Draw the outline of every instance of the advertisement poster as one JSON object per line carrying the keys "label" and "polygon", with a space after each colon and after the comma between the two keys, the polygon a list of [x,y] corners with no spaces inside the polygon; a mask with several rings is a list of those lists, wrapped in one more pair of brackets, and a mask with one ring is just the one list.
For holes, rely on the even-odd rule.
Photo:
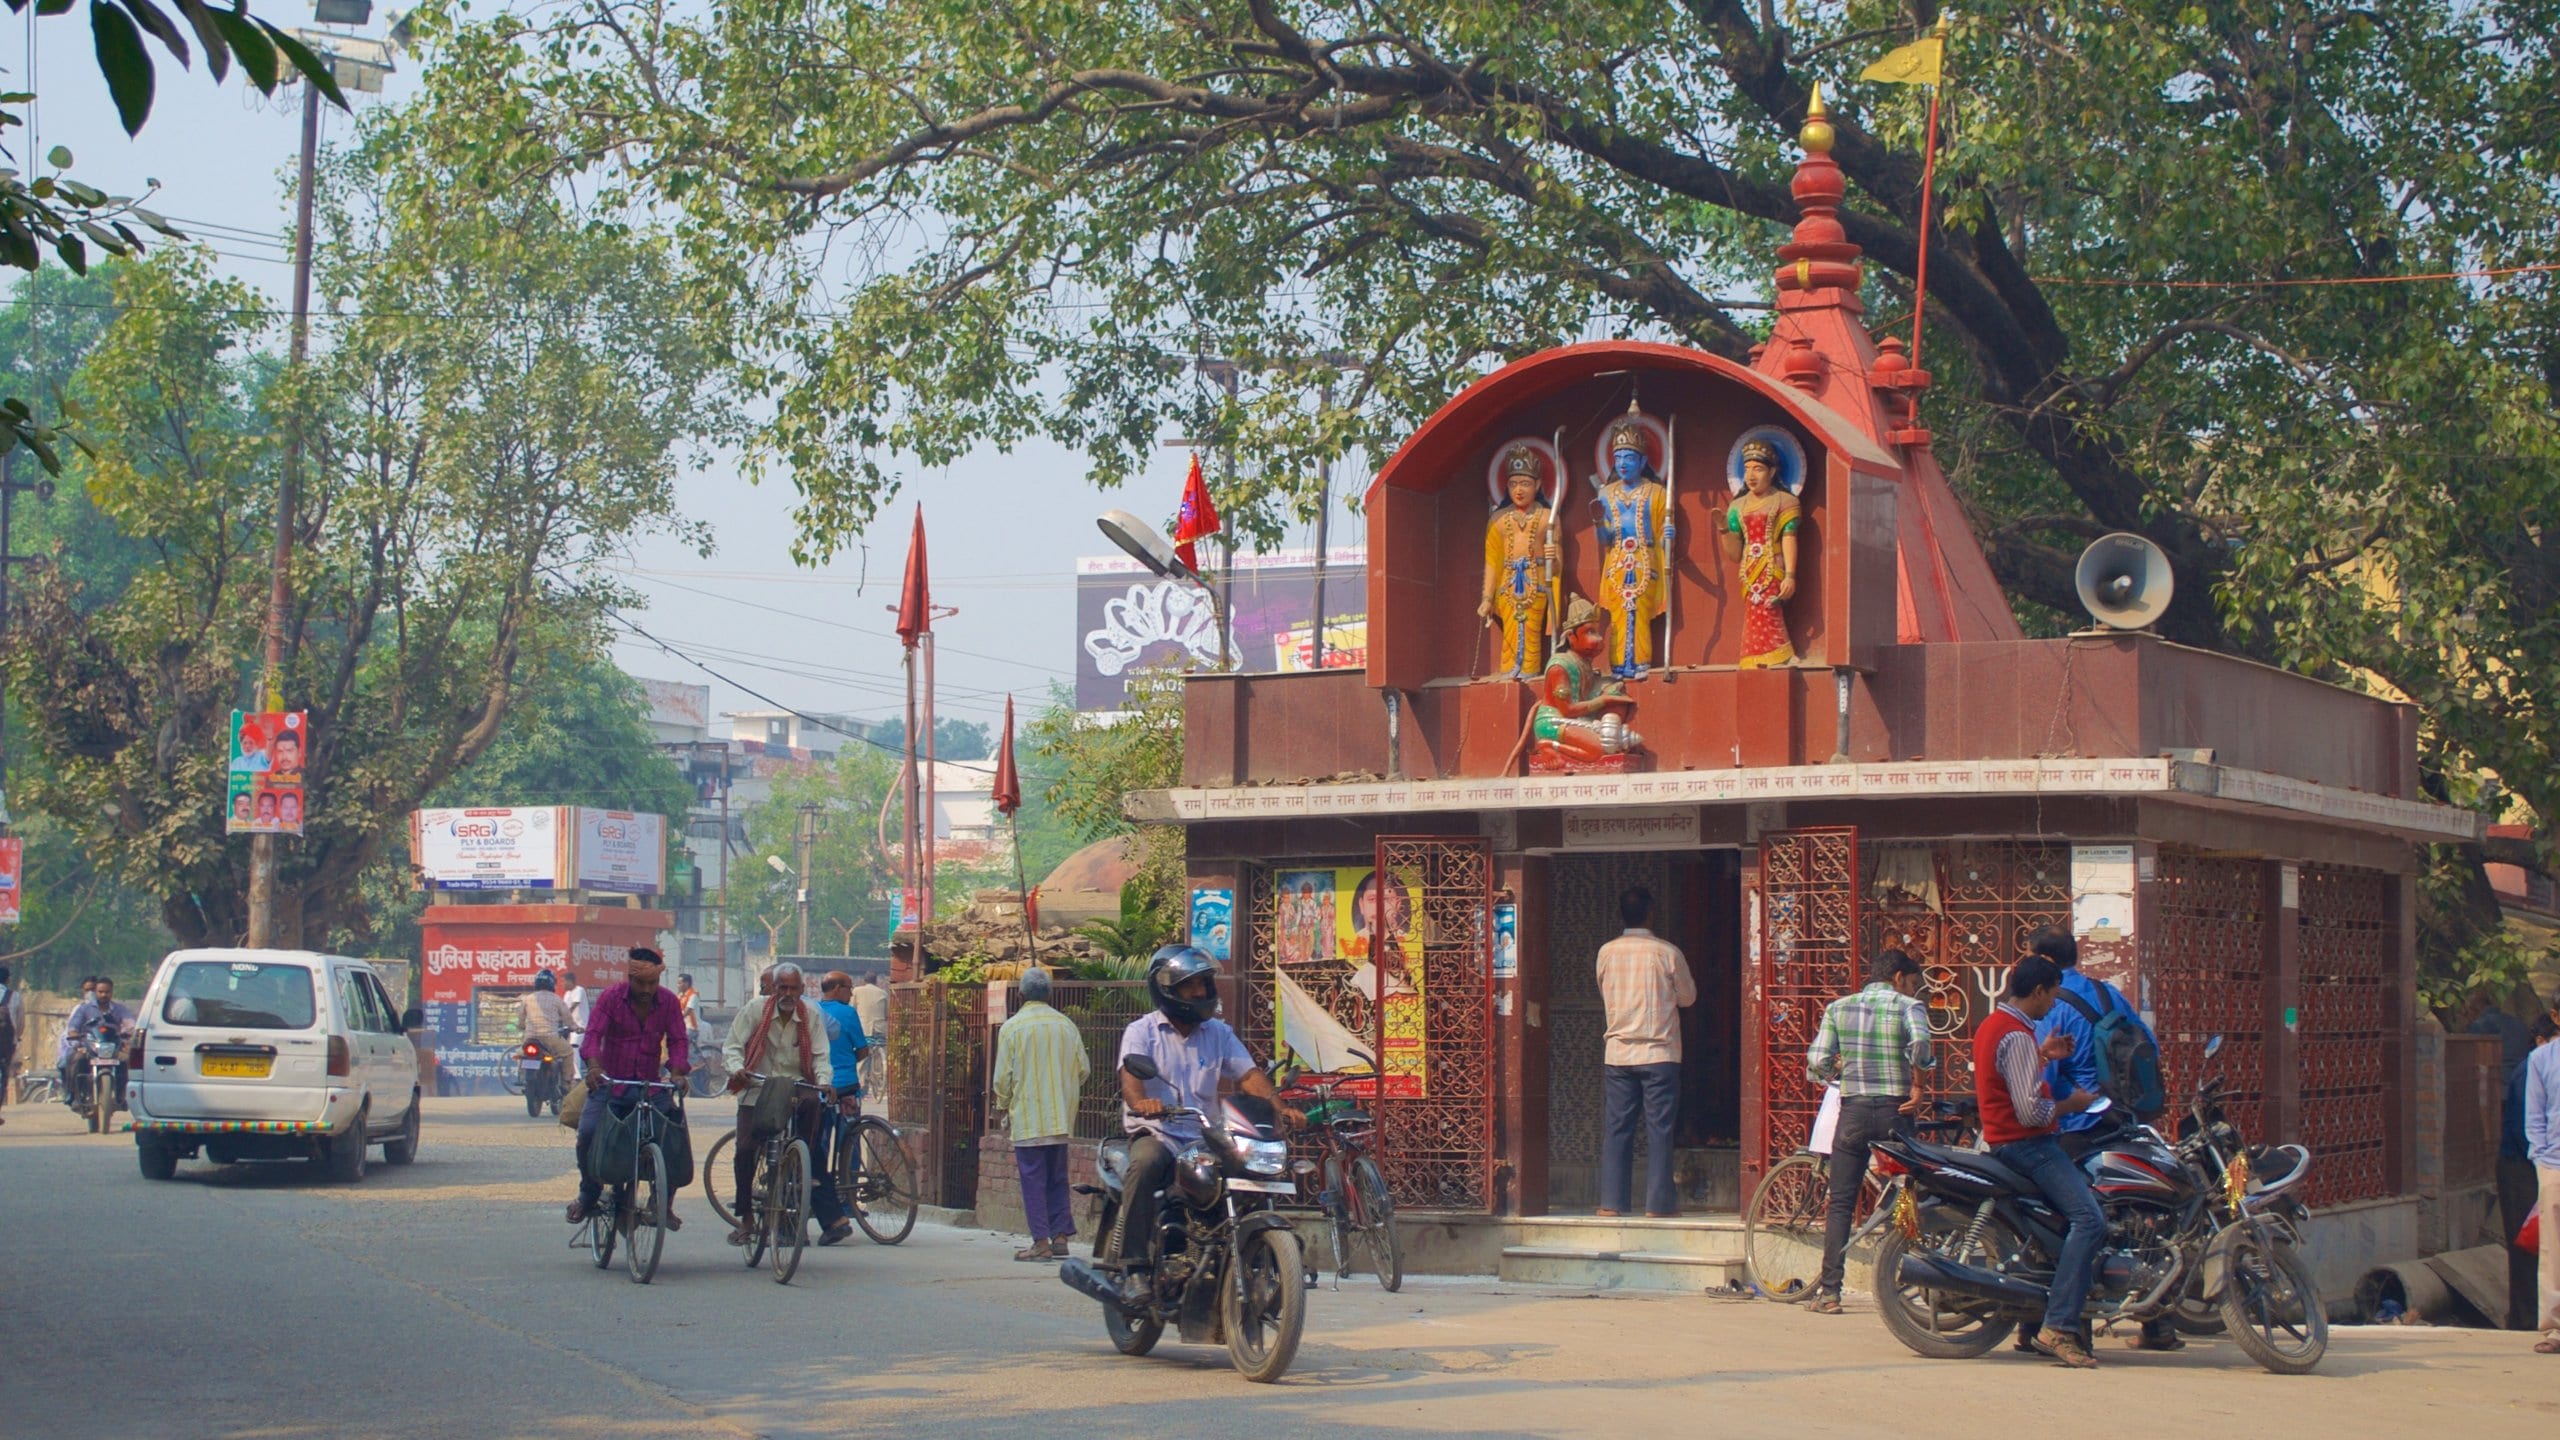
{"label": "advertisement poster", "polygon": [[558,807],[482,807],[419,810],[414,821],[414,854],[424,885],[435,890],[511,890],[563,888],[567,883],[565,859],[566,843]]}
{"label": "advertisement poster", "polygon": [[229,834],[282,834],[298,836],[303,833],[305,810],[304,776],[308,737],[306,712],[233,712],[229,757],[226,829]]}
{"label": "advertisement poster", "polygon": [[1406,882],[1381,883],[1369,867],[1284,871],[1278,875],[1274,943],[1282,994],[1276,1008],[1275,1039],[1302,1053],[1330,1056],[1341,1048],[1339,1030],[1364,1050],[1374,1041],[1377,1009],[1384,1009],[1383,1083],[1386,1095],[1413,1098],[1427,1093],[1422,945],[1417,929],[1420,907],[1417,888]]}
{"label": "advertisement poster", "polygon": [[664,888],[666,849],[664,816],[580,807],[575,810],[575,883],[578,888],[636,894],[657,894]]}
{"label": "advertisement poster", "polygon": [[[1130,676],[1149,668],[1210,669],[1219,662],[1220,639],[1216,608],[1197,585],[1153,577],[1133,560],[1116,555],[1078,560],[1076,576],[1076,706],[1081,711],[1114,711],[1126,705]],[[1225,600],[1235,668],[1250,674],[1314,669],[1316,571],[1312,549],[1237,557],[1232,576],[1214,569],[1213,580]],[[1328,550],[1324,669],[1359,668],[1367,663],[1366,551],[1339,545]]]}
{"label": "advertisement poster", "polygon": [[13,926],[21,922],[22,911],[22,886],[23,839],[15,837],[0,837],[0,924]]}
{"label": "advertisement poster", "polygon": [[1223,965],[1231,960],[1234,890],[1226,888],[1196,888],[1190,893],[1189,942]]}

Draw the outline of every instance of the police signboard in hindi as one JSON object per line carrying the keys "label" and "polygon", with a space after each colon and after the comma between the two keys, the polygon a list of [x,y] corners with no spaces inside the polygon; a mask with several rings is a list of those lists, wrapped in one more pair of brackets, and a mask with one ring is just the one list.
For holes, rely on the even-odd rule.
{"label": "police signboard in hindi", "polygon": [[226,807],[226,831],[232,834],[303,834],[306,809],[304,779],[309,740],[307,712],[233,712]]}

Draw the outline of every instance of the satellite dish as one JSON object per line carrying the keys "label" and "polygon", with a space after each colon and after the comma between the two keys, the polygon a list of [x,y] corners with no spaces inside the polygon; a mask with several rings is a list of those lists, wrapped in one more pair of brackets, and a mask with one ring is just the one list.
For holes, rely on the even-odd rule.
{"label": "satellite dish", "polygon": [[2152,625],[2166,612],[2174,592],[2174,578],[2168,558],[2159,546],[2140,536],[2123,532],[2106,533],[2088,546],[2075,568],[2075,588],[2085,609],[2101,625],[2120,630],[2140,630]]}
{"label": "satellite dish", "polygon": [[1112,509],[1097,517],[1097,526],[1117,547],[1158,576],[1198,580],[1196,573],[1182,563],[1169,542],[1153,527],[1125,510]]}

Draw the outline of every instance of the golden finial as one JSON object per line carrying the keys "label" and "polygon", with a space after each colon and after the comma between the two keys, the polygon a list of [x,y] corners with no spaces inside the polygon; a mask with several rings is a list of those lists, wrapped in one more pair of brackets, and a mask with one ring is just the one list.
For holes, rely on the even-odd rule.
{"label": "golden finial", "polygon": [[1818,80],[1813,86],[1805,123],[1800,132],[1800,141],[1807,152],[1814,154],[1828,154],[1834,144],[1835,132],[1829,121]]}

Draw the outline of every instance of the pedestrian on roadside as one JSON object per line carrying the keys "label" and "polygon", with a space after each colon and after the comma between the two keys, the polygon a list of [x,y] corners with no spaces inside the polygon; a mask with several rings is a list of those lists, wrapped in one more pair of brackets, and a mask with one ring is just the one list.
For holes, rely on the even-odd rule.
{"label": "pedestrian on roadside", "polygon": [[1051,975],[1044,969],[1030,968],[1019,979],[1022,1007],[998,1029],[992,1083],[998,1105],[1007,1112],[1009,1133],[1032,1244],[1014,1254],[1017,1262],[1066,1258],[1074,1231],[1067,1160],[1078,1106],[1091,1066],[1077,1025],[1048,1003],[1053,991]]}
{"label": "pedestrian on roadside", "polygon": [[[2539,1186],[2527,1134],[2527,1097],[2530,1057],[2560,1034],[2560,1023],[2545,1013],[2535,1015],[2526,1030],[2526,1050],[2507,1070],[2501,1129],[2501,1144],[2496,1170],[2502,1229],[2508,1253],[2509,1295],[2507,1329],[2537,1329],[2538,1258],[2515,1244],[2515,1237],[2537,1205]],[[2482,1033],[2475,1023],[2472,1033]]]}
{"label": "pedestrian on roadside", "polygon": [[[569,987],[559,995],[568,1017],[566,1033],[572,1041],[581,1040],[589,1024],[591,1001],[590,993],[572,970],[569,979]],[[577,1073],[582,1074],[584,1066],[580,1066]]]}
{"label": "pedestrian on roadside", "polygon": [[675,993],[682,1010],[683,1021],[689,1045],[698,1046],[700,1029],[699,1000],[692,977],[688,974],[679,974]]}
{"label": "pedestrian on roadside", "polygon": [[860,1081],[865,1091],[878,1103],[884,1100],[886,1046],[889,1024],[890,995],[876,972],[866,974],[854,990],[852,998],[870,1048],[862,1059]]}
{"label": "pedestrian on roadside", "polygon": [[2534,1347],[2536,1353],[2560,1356],[2560,1043],[2540,1044],[2527,1060],[2525,1123],[2528,1152],[2537,1174],[2539,1230],[2539,1338]]}
{"label": "pedestrian on roadside", "polygon": [[2034,1347],[2070,1368],[2094,1368],[2098,1364],[2079,1334],[2081,1315],[2107,1225],[2087,1177],[2056,1140],[2058,1121],[2089,1108],[2098,1097],[2078,1088],[2057,1102],[2051,1095],[2045,1076],[2046,1062],[2069,1057],[2071,1041],[2061,1035],[2038,1044],[2034,1027],[2056,1004],[2062,981],[2061,969],[2045,956],[2027,954],[2011,968],[2000,1005],[1976,1029],[1973,1064],[1982,1137],[1992,1156],[2034,1183],[2068,1222],[2040,1328],[2031,1340]]}
{"label": "pedestrian on roadside", "polygon": [[11,968],[0,964],[0,1110],[4,1110],[9,1097],[10,1085],[16,1070],[16,1055],[20,1036],[24,1033],[24,1001],[20,988],[15,984]]}
{"label": "pedestrian on roadside", "polygon": [[1654,903],[1650,890],[1638,884],[1619,897],[1624,933],[1602,946],[1595,963],[1607,1020],[1604,1056],[1604,1134],[1600,1165],[1600,1216],[1622,1216],[1630,1207],[1634,1143],[1640,1111],[1647,1142],[1646,1214],[1659,1219],[1678,1215],[1673,1176],[1673,1145],[1678,1106],[1682,1042],[1680,1009],[1696,1002],[1695,985],[1681,949],[1647,929]]}
{"label": "pedestrian on roadside", "polygon": [[1807,1078],[1816,1085],[1838,1084],[1842,1096],[1828,1160],[1829,1196],[1822,1269],[1806,1308],[1816,1314],[1840,1314],[1846,1243],[1873,1142],[1892,1137],[1897,1115],[1916,1114],[1923,1103],[1917,1072],[1935,1064],[1926,1010],[1917,997],[1924,976],[1920,964],[1901,949],[1888,949],[1875,958],[1866,987],[1829,1004],[1807,1058]]}
{"label": "pedestrian on roadside", "polygon": [[835,1084],[821,1120],[820,1141],[813,1151],[814,1181],[811,1210],[821,1225],[820,1245],[835,1245],[849,1237],[853,1228],[838,1188],[841,1178],[834,1174],[833,1159],[842,1134],[858,1114],[861,1089],[858,1077],[859,1056],[868,1048],[868,1039],[849,997],[854,987],[850,974],[834,970],[821,978],[818,1009],[828,1037],[830,1066]]}

